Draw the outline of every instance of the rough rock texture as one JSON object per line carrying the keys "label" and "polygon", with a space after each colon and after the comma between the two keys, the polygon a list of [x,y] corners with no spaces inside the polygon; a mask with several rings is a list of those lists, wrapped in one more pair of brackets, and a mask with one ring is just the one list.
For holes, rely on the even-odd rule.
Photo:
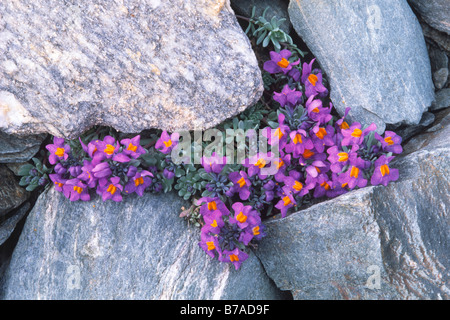
{"label": "rough rock texture", "polygon": [[1,218],[0,219],[0,246],[8,239],[16,227],[16,226],[20,220],[24,217],[30,208],[30,203],[26,202],[25,204],[21,206],[18,210]]}
{"label": "rough rock texture", "polygon": [[45,134],[23,137],[14,135],[9,135],[4,133],[0,131],[0,163],[16,163],[25,162],[31,159],[39,150],[42,143],[46,137]]}
{"label": "rough rock texture", "polygon": [[261,16],[266,8],[268,8],[265,17],[269,20],[275,15],[278,19],[283,18],[287,19],[281,24],[280,29],[288,33],[290,32],[291,26],[287,9],[288,7],[288,2],[283,0],[231,0],[231,5],[236,13],[248,17],[250,17],[252,13],[253,7],[255,7],[255,17]]}
{"label": "rough rock texture", "polygon": [[421,19],[419,19],[423,32],[424,35],[427,40],[428,41],[434,44],[446,52],[447,55],[450,55],[450,37],[447,33],[438,31],[439,30],[434,29]]}
{"label": "rough rock texture", "polygon": [[418,12],[425,21],[431,26],[436,29],[440,31],[445,32],[450,35],[450,5],[448,0],[407,0]]}
{"label": "rough rock texture", "polygon": [[284,297],[268,277],[253,253],[237,272],[233,266],[213,260],[198,247],[199,229],[188,225],[186,221],[178,217],[181,205],[187,205],[174,194],[168,194],[163,196],[147,194],[142,198],[130,196],[120,203],[102,202],[101,197],[85,203],[79,202],[71,203],[52,188],[41,195],[28,217],[5,276],[4,299],[198,299],[280,299]]}
{"label": "rough rock texture", "polygon": [[240,112],[258,100],[263,90],[261,74],[249,41],[236,20],[227,0],[202,0],[198,1],[172,0],[168,1],[154,0],[103,0],[62,2],[58,0],[0,1],[0,50],[2,57],[0,64],[0,129],[8,133],[33,133],[48,132],[56,136],[75,138],[83,131],[95,124],[111,126],[120,131],[131,133],[154,127],[171,131],[209,128]]}
{"label": "rough rock texture", "polygon": [[1,222],[4,216],[14,209],[18,207],[28,199],[29,193],[18,184],[14,175],[9,169],[2,165],[0,165],[0,222]]}
{"label": "rough rock texture", "polygon": [[450,88],[444,88],[436,93],[436,97],[435,101],[431,107],[430,109],[433,110],[438,110],[450,107]]}
{"label": "rough rock texture", "polygon": [[450,200],[447,193],[450,189],[450,117],[439,116],[440,122],[428,130],[426,134],[413,138],[405,147],[405,155],[397,160],[395,166],[400,169],[400,180],[385,187],[381,186],[364,188],[313,206],[284,218],[271,221],[266,224],[268,234],[256,253],[263,263],[268,274],[282,290],[291,290],[295,299],[450,299],[450,261],[448,255],[450,251],[450,218],[449,214]]}
{"label": "rough rock texture", "polygon": [[416,124],[420,121],[422,114],[431,104],[434,98],[434,90],[432,81],[430,63],[421,27],[406,0],[371,1],[370,4],[346,0],[337,1],[311,0],[291,0],[289,7],[289,15],[294,28],[307,45],[328,77],[331,89],[330,93],[332,101],[339,112],[343,113],[346,107],[352,107],[350,115],[353,121],[357,120],[365,124],[376,123],[380,132],[384,130],[385,124],[394,124],[399,123]]}

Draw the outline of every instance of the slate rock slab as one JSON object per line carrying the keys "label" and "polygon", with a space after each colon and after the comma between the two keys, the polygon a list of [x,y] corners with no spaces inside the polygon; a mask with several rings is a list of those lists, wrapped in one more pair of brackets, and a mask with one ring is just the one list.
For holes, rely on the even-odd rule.
{"label": "slate rock slab", "polygon": [[267,235],[256,253],[263,263],[268,274],[281,289],[291,291],[295,299],[450,299],[450,256],[450,218],[449,214],[450,200],[448,193],[450,189],[450,119],[444,115],[429,133],[411,139],[405,149],[405,156],[397,159],[394,166],[400,170],[400,180],[385,187],[379,186],[364,188],[321,203],[281,219],[276,219],[267,223]]}
{"label": "slate rock slab", "polygon": [[109,1],[103,0],[62,2],[58,0],[20,0],[16,1],[0,1],[0,50],[2,57],[0,64],[0,129],[8,133],[28,134],[46,132],[56,136],[75,138],[94,125],[111,126],[122,132],[135,133],[151,127],[171,131],[209,128],[244,110],[258,100],[263,90],[261,73],[247,37],[239,25],[227,0],[172,0],[168,1],[154,0]]}
{"label": "slate rock slab", "polygon": [[45,134],[36,135],[21,137],[23,136],[9,135],[4,133],[0,131],[0,163],[20,163],[25,162],[31,159],[39,150],[43,141],[45,140],[46,136]]}
{"label": "slate rock slab", "polygon": [[450,6],[448,0],[408,0],[411,4],[418,12],[425,21],[431,26],[436,29],[440,31],[445,32],[450,35]]}
{"label": "slate rock slab", "polygon": [[370,1],[358,2],[347,0],[335,1],[291,0],[288,11],[292,25],[298,34],[305,42],[328,77],[330,84],[330,95],[334,105],[342,115],[346,107],[351,107],[350,117],[352,121],[358,121],[364,124],[376,123],[381,133],[387,124],[418,124],[422,115],[431,104],[434,98],[434,90],[432,81],[430,63],[421,27],[406,0]]}
{"label": "slate rock slab", "polygon": [[174,194],[157,195],[145,194],[143,198],[128,196],[122,203],[104,202],[99,197],[88,202],[71,203],[61,194],[51,188],[41,195],[27,219],[5,275],[3,299],[149,299],[153,300],[198,299],[280,299],[284,297],[267,276],[261,264],[253,253],[237,272],[233,266],[213,260],[198,247],[199,229],[189,225],[179,215],[181,206],[187,204]]}
{"label": "slate rock slab", "polygon": [[27,200],[30,194],[18,184],[14,175],[10,170],[3,165],[0,165],[0,221],[7,214],[14,209],[19,207],[23,203]]}

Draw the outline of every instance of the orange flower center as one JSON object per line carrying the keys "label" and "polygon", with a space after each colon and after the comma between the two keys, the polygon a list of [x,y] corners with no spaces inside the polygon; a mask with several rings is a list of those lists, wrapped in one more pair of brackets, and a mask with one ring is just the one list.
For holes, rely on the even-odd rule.
{"label": "orange flower center", "polygon": [[134,152],[136,152],[136,151],[138,147],[134,145],[131,143],[130,143],[127,148],[127,150]]}
{"label": "orange flower center", "polygon": [[298,182],[300,181],[295,181],[293,188],[297,191],[301,191],[303,187],[302,183]]}
{"label": "orange flower center", "polygon": [[217,227],[218,225],[216,220],[213,220],[213,222],[211,224],[212,227]]}
{"label": "orange flower center", "polygon": [[64,185],[62,183],[56,182],[55,181],[55,185],[59,187],[62,187]]}
{"label": "orange flower center", "polygon": [[172,146],[172,142],[170,138],[168,141],[163,141],[164,144],[167,149],[169,147]]}
{"label": "orange flower center", "polygon": [[358,178],[359,174],[359,168],[358,168],[354,166],[353,165],[350,173],[350,177]]}
{"label": "orange flower center", "polygon": [[237,182],[241,188],[246,184],[245,180],[242,176],[241,179],[240,178]]}
{"label": "orange flower center", "polygon": [[384,139],[387,144],[388,142],[388,145],[393,145],[394,144],[394,140],[393,142],[392,137],[387,137]]}
{"label": "orange flower center", "polygon": [[282,199],[284,203],[284,206],[286,206],[292,203],[292,202],[289,196],[286,196]]}
{"label": "orange flower center", "polygon": [[236,216],[236,220],[240,222],[240,223],[244,223],[247,219],[247,216],[245,215],[241,212]]}
{"label": "orange flower center", "polygon": [[293,140],[294,144],[302,143],[302,138],[300,134],[298,133],[297,133],[294,138]]}
{"label": "orange flower center", "polygon": [[234,261],[238,262],[239,260],[238,256],[234,254],[231,254],[230,257],[230,261],[232,262],[236,262]]}
{"label": "orange flower center", "polygon": [[256,226],[252,229],[253,235],[259,235],[260,233],[260,227],[258,226]]}
{"label": "orange flower center", "polygon": [[342,153],[338,153],[339,158],[338,161],[340,162],[344,162],[348,160],[348,153],[344,152],[340,152]]}
{"label": "orange flower center", "polygon": [[288,60],[284,58],[282,58],[278,63],[277,61],[277,65],[282,68],[287,68],[289,65],[290,64]]}
{"label": "orange flower center", "polygon": [[310,74],[308,77],[308,81],[314,86],[315,86],[318,80],[318,77],[314,74]]}
{"label": "orange flower center", "polygon": [[278,136],[278,139],[282,139],[281,138],[284,134],[282,132],[280,128],[277,128],[274,134],[276,136]]}
{"label": "orange flower center", "polygon": [[217,205],[215,201],[211,201],[210,203],[209,201],[207,205],[208,209],[209,210],[217,210]]}
{"label": "orange flower center", "polygon": [[209,252],[210,251],[215,249],[215,247],[214,242],[212,241],[208,242],[206,242],[206,244]]}
{"label": "orange flower center", "polygon": [[79,194],[81,194],[81,193],[83,190],[83,188],[76,186],[74,186],[73,189],[75,191]]}
{"label": "orange flower center", "polygon": [[134,180],[135,184],[136,187],[144,183],[144,181],[143,177],[140,177]]}
{"label": "orange flower center", "polygon": [[104,152],[109,155],[112,155],[114,153],[115,149],[115,147],[109,144],[107,144],[105,149]]}
{"label": "orange flower center", "polygon": [[323,139],[327,134],[326,130],[324,129],[326,128],[320,128],[316,134],[316,135],[319,139]]}
{"label": "orange flower center", "polygon": [[361,137],[362,134],[362,130],[361,130],[357,128],[355,128],[351,135],[352,137],[356,137],[357,138]]}
{"label": "orange flower center", "polygon": [[388,166],[389,165],[385,164],[381,166],[380,169],[382,175],[383,177],[387,174],[388,176],[390,171]]}
{"label": "orange flower center", "polygon": [[343,121],[339,126],[341,130],[344,130],[349,129],[349,126],[347,122]]}
{"label": "orange flower center", "polygon": [[266,161],[265,160],[261,158],[261,159],[258,160],[255,164],[255,166],[259,167],[260,169],[264,167],[266,165]]}
{"label": "orange flower center", "polygon": [[308,159],[314,155],[314,152],[310,151],[312,150],[306,149],[303,153],[303,157],[306,159]]}
{"label": "orange flower center", "polygon": [[113,184],[110,184],[107,189],[106,191],[110,193],[112,194],[110,195],[114,195],[117,189]]}
{"label": "orange flower center", "polygon": [[59,157],[63,157],[65,152],[64,148],[57,148],[56,153],[55,151],[55,155]]}

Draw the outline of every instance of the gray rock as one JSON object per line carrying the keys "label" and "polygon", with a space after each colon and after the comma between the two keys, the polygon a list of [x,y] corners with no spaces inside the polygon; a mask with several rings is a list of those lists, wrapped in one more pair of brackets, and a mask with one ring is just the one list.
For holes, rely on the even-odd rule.
{"label": "gray rock", "polygon": [[282,290],[291,290],[295,299],[450,299],[449,274],[450,226],[448,189],[450,190],[450,120],[447,116],[445,123],[441,122],[432,132],[414,138],[406,146],[405,155],[397,159],[395,165],[400,171],[400,180],[385,187],[381,186],[369,187],[357,190],[290,215],[283,219],[279,218],[266,223],[268,235],[255,252],[263,263],[268,274]]}
{"label": "gray rock", "polygon": [[430,109],[434,111],[446,108],[450,106],[450,88],[445,88],[436,92],[436,96],[435,101],[432,105]]}
{"label": "gray rock", "polygon": [[235,12],[240,15],[247,17],[251,16],[253,7],[255,7],[255,16],[257,17],[261,16],[267,7],[266,18],[271,19],[271,17],[276,16],[278,19],[283,18],[287,19],[281,24],[280,28],[287,33],[290,33],[291,26],[287,9],[288,9],[288,2],[281,0],[231,0],[231,5]]}
{"label": "gray rock", "polygon": [[426,39],[440,48],[445,51],[447,55],[450,55],[450,38],[448,34],[444,32],[441,32],[431,27],[425,22],[423,20],[419,20],[423,31],[423,33]]}
{"label": "gray rock", "polygon": [[432,72],[434,72],[442,68],[448,68],[448,57],[445,52],[433,46],[430,46],[428,50],[431,66]]}
{"label": "gray rock", "polygon": [[43,141],[44,141],[47,135],[43,134],[24,137],[13,135],[9,135],[4,133],[0,131],[0,163],[16,163],[25,162],[31,159],[39,150]]}
{"label": "gray rock", "polygon": [[2,182],[0,185],[0,221],[11,211],[16,208],[17,208],[28,199],[29,193],[19,185],[13,173],[3,165],[0,165],[0,181]]}
{"label": "gray rock", "polygon": [[388,127],[391,131],[395,131],[402,139],[404,141],[424,131],[428,126],[432,125],[435,120],[435,115],[431,112],[424,112],[422,116],[421,121],[416,125],[402,125],[396,128],[390,128]]}
{"label": "gray rock", "polygon": [[415,8],[423,19],[431,26],[436,29],[440,31],[445,32],[450,35],[450,6],[448,0],[408,0],[411,5]]}
{"label": "gray rock", "polygon": [[283,296],[266,274],[261,264],[253,253],[238,271],[233,266],[213,260],[198,247],[199,229],[188,225],[186,221],[178,216],[181,207],[187,204],[174,194],[158,195],[146,194],[141,198],[128,195],[122,203],[104,202],[97,196],[89,202],[70,202],[51,187],[41,195],[29,215],[4,277],[4,299],[166,299],[170,300],[183,299],[234,299],[238,300],[253,299],[279,299]]}
{"label": "gray rock", "polygon": [[30,203],[27,202],[16,211],[11,214],[8,214],[8,216],[2,217],[0,220],[0,246],[8,239],[16,227],[16,226],[20,220],[24,217],[30,208]]}
{"label": "gray rock", "polygon": [[449,69],[447,68],[442,68],[433,73],[433,79],[436,89],[442,89],[445,85],[447,82],[447,81],[449,74]]}
{"label": "gray rock", "polygon": [[364,124],[377,123],[380,132],[384,130],[386,124],[417,124],[434,99],[434,90],[432,81],[430,63],[422,31],[419,23],[405,0],[372,1],[370,4],[344,0],[337,2],[333,1],[291,0],[289,7],[290,20],[295,30],[307,45],[328,77],[330,84],[330,96],[337,109],[342,115],[346,107],[351,107],[350,117],[352,121],[358,121]]}
{"label": "gray rock", "polygon": [[2,55],[0,68],[0,129],[8,133],[28,134],[46,132],[56,136],[75,138],[94,125],[111,126],[122,132],[134,133],[153,127],[171,131],[209,128],[242,111],[260,98],[263,88],[261,73],[249,41],[239,25],[227,0],[198,1],[172,0],[140,0],[120,1],[94,0],[87,3],[73,0],[70,4],[56,0],[20,0],[0,2],[0,51]]}

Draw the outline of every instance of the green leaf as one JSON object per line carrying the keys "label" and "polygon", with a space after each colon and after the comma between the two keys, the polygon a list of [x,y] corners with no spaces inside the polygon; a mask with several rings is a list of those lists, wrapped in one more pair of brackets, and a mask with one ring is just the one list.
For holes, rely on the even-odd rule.
{"label": "green leaf", "polygon": [[29,171],[33,168],[35,167],[31,164],[26,164],[22,166],[21,166],[19,170],[18,171],[18,175],[20,176],[24,176],[29,175]]}
{"label": "green leaf", "polygon": [[267,30],[265,30],[258,38],[256,44],[259,45],[264,39],[264,38],[267,34]]}
{"label": "green leaf", "polygon": [[26,191],[27,191],[31,192],[35,190],[38,186],[37,184],[30,184],[30,185],[26,187]]}
{"label": "green leaf", "polygon": [[262,44],[263,47],[267,47],[268,45],[270,40],[270,36],[268,35],[264,40]]}
{"label": "green leaf", "polygon": [[20,179],[19,184],[21,186],[25,186],[29,184],[26,180],[27,178],[27,176],[24,176]]}

